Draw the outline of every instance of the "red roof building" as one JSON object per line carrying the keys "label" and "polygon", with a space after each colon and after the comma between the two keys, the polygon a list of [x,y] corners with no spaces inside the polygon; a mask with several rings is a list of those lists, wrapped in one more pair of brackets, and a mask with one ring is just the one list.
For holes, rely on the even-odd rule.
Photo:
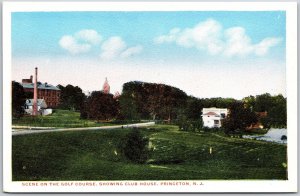
{"label": "red roof building", "polygon": [[[55,86],[51,85],[52,84],[37,82],[37,98],[40,99],[44,99],[48,107],[52,108],[56,108],[59,105],[60,99],[61,90]],[[33,79],[31,75],[30,78],[31,79],[22,79],[22,81],[21,85],[23,86],[24,90],[24,92],[32,92],[30,93],[34,94],[34,84],[32,80]]]}
{"label": "red roof building", "polygon": [[211,108],[203,108],[202,111],[202,116],[203,126],[206,127],[213,128],[217,127],[218,128],[222,126],[222,121],[228,114],[228,109],[226,108],[217,108],[213,107]]}

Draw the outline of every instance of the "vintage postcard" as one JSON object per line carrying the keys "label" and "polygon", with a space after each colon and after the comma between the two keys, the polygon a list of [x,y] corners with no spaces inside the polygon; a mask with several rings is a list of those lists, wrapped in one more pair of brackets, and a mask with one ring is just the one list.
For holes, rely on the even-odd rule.
{"label": "vintage postcard", "polygon": [[4,149],[3,154],[4,192],[10,192],[297,192],[297,3],[272,2],[264,3],[249,3],[156,2],[3,2],[3,103],[4,111],[3,139]]}

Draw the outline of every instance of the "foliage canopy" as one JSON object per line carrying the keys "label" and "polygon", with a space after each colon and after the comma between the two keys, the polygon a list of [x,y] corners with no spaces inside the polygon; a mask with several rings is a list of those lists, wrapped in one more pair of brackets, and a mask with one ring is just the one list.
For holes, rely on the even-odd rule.
{"label": "foliage canopy", "polygon": [[12,117],[16,118],[20,118],[24,113],[25,95],[24,90],[21,84],[17,83],[19,82],[12,81]]}

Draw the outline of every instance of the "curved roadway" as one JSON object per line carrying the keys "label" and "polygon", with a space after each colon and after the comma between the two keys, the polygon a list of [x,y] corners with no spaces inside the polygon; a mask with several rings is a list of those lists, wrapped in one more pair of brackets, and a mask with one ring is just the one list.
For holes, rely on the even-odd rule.
{"label": "curved roadway", "polygon": [[40,133],[54,132],[73,131],[92,130],[103,130],[119,128],[141,127],[143,127],[155,125],[155,122],[149,122],[145,123],[141,123],[122,125],[105,126],[99,127],[89,127],[71,128],[51,128],[33,127],[28,127],[25,129],[12,129],[12,134],[13,136],[18,135],[35,134]]}

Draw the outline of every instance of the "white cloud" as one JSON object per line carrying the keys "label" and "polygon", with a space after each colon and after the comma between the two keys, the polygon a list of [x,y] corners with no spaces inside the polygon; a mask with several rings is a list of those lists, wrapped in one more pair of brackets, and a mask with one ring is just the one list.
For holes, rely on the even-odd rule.
{"label": "white cloud", "polygon": [[136,46],[128,48],[124,51],[121,53],[121,57],[125,57],[123,58],[134,56],[132,55],[139,54],[143,49],[143,47],[139,45]]}
{"label": "white cloud", "polygon": [[173,28],[175,29],[171,29],[169,35],[163,35],[156,38],[154,40],[155,43],[160,44],[166,42],[172,42],[176,40],[177,36],[180,31],[180,29],[178,28]]}
{"label": "white cloud", "polygon": [[240,56],[244,56],[249,54],[254,51],[254,47],[251,43],[251,39],[246,35],[245,30],[244,28],[240,27],[235,27],[225,30],[226,46],[224,49],[224,55],[229,57],[238,55]]}
{"label": "white cloud", "polygon": [[188,48],[194,47],[199,49],[200,50],[207,50],[211,55],[219,53],[222,49],[223,45],[223,43],[220,38],[221,38],[221,32],[222,26],[216,21],[212,19],[209,19],[205,21],[198,24],[195,27],[191,28],[187,28],[182,30],[178,28],[175,28],[170,31],[168,35],[163,35],[158,37],[154,39],[154,42],[158,44],[165,43],[176,42],[177,45],[182,46]]}
{"label": "white cloud", "polygon": [[257,44],[252,44],[250,37],[246,35],[245,29],[241,27],[232,27],[234,28],[230,28],[225,31],[225,35],[227,39],[227,44],[225,49],[224,50],[224,54],[227,56],[245,56],[250,54],[253,53],[258,56],[262,56],[267,54],[270,48],[280,43],[282,39],[278,38],[266,38]]}
{"label": "white cloud", "polygon": [[76,54],[85,53],[89,52],[92,46],[92,45],[96,45],[100,43],[102,39],[101,35],[99,34],[94,30],[89,29],[85,29],[78,32],[77,32],[73,35],[66,35],[62,36],[60,40],[59,39],[59,44],[61,47],[69,52],[74,55]]}
{"label": "white cloud", "polygon": [[65,36],[64,36],[60,39],[59,43],[62,48],[66,50],[72,54],[85,53],[89,51],[91,47],[90,44],[79,44],[74,37],[67,35]]}
{"label": "white cloud", "polygon": [[[74,55],[89,52],[93,46],[99,46],[102,40],[102,36],[96,31],[92,29],[84,29],[77,32],[73,35],[63,35],[59,41],[59,45],[70,53]],[[113,36],[103,42],[101,46],[101,51],[100,58],[108,60],[113,59],[119,57],[126,58],[138,54],[143,50],[143,46],[137,45],[132,47],[128,47],[125,41],[121,37],[117,36]]]}
{"label": "white cloud", "polygon": [[256,55],[261,56],[266,55],[264,54],[268,53],[268,50],[272,47],[280,43],[283,40],[280,38],[266,38],[259,43],[260,44],[255,45],[255,51]]}
{"label": "white cloud", "polygon": [[101,58],[106,59],[112,59],[120,55],[122,51],[126,49],[126,44],[122,39],[121,37],[115,36],[108,39],[108,40],[103,43],[101,49],[102,49]]}
{"label": "white cloud", "polygon": [[254,54],[258,56],[262,56],[267,54],[270,48],[273,47],[281,42],[280,38],[267,37],[257,44],[253,44],[250,37],[246,33],[245,29],[242,27],[234,27],[226,29],[223,29],[222,25],[217,21],[212,19],[207,20],[199,23],[195,26],[191,28],[182,29],[176,28],[172,29],[167,35],[162,35],[154,38],[154,42],[158,44],[169,43],[173,42],[180,46],[188,48],[196,48],[202,51],[207,51],[210,55],[214,55],[221,54],[228,57],[237,56],[244,56]]}
{"label": "white cloud", "polygon": [[103,43],[101,47],[102,51],[100,55],[101,58],[104,59],[109,60],[114,59],[120,57],[124,58],[133,56],[134,55],[138,54],[142,51],[143,47],[139,45],[132,47],[127,47],[127,44],[123,40],[121,37],[115,36],[108,39],[108,40]]}
{"label": "white cloud", "polygon": [[80,31],[75,34],[75,38],[79,39],[77,40],[82,40],[90,43],[91,44],[95,45],[99,44],[102,40],[102,36],[96,31],[91,29],[85,29]]}
{"label": "white cloud", "polygon": [[200,23],[193,28],[191,29],[186,29],[176,42],[180,45],[188,46],[187,45],[193,46],[199,49],[200,50],[206,50],[211,54],[213,55],[219,53],[222,48],[223,43],[220,39],[222,26],[216,21],[211,19],[209,19],[204,22]]}

